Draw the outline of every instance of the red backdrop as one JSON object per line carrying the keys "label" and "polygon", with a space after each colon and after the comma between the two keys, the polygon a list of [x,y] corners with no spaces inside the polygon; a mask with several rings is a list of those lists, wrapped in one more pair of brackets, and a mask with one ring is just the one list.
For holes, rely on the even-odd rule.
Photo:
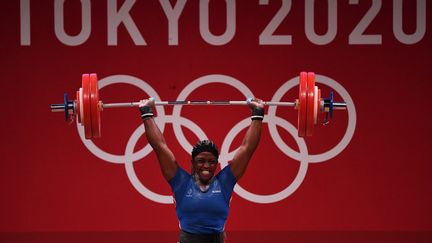
{"label": "red backdrop", "polygon": [[[267,116],[260,145],[239,185],[249,192],[266,196],[267,203],[260,203],[241,192],[234,193],[226,229],[232,232],[289,232],[322,231],[330,232],[403,231],[432,231],[432,157],[429,139],[432,133],[429,123],[431,100],[428,92],[430,87],[432,7],[430,1],[288,1],[144,1],[41,1],[21,0],[1,3],[0,39],[2,87],[2,133],[0,173],[0,230],[4,239],[26,239],[23,232],[52,232],[52,238],[58,232],[174,232],[167,241],[175,241],[178,224],[173,204],[164,204],[143,194],[143,186],[167,199],[171,191],[160,173],[154,153],[140,157],[138,152],[147,144],[140,132],[141,122],[136,108],[113,109],[102,111],[102,138],[93,140],[93,145],[81,139],[75,124],[66,124],[62,113],[50,113],[49,104],[62,102],[64,91],[73,99],[81,83],[81,73],[97,72],[101,84],[112,81],[117,83],[99,89],[103,102],[137,101],[153,95],[150,86],[162,100],[175,100],[192,82],[229,80],[232,85],[213,83],[190,89],[188,99],[245,100],[241,83],[257,97],[270,101],[280,87],[303,71],[314,71],[324,96],[334,89],[336,99],[349,103],[349,112],[337,111],[329,126],[317,126],[313,138],[298,139],[289,132],[289,123],[296,125],[296,111],[291,108],[277,108],[276,117]],[[173,117],[173,107],[165,107],[158,119],[167,118],[164,134],[179,163],[190,169],[190,151],[185,150],[203,134],[231,151],[239,144],[246,129],[231,130],[241,121],[248,118],[250,111],[244,107],[201,107],[182,107],[180,117]],[[283,101],[293,101],[297,96],[297,86],[282,94]],[[186,136],[185,141],[173,127],[179,125]],[[279,199],[269,196],[286,190],[290,191]],[[278,121],[277,129],[269,131],[269,123]],[[344,139],[344,145],[337,151],[333,148]],[[226,140],[229,134],[235,137],[230,145]],[[111,162],[105,152],[116,156]],[[135,79],[136,85],[122,83]],[[273,140],[278,133],[283,141]],[[418,239],[419,233],[406,237]],[[423,239],[432,239],[427,233]],[[330,156],[313,156],[325,153]]]}

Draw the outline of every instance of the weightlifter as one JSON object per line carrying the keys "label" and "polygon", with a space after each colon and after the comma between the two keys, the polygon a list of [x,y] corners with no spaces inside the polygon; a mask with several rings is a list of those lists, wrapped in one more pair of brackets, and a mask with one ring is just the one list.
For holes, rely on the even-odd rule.
{"label": "weightlifter", "polygon": [[262,122],[264,115],[264,105],[261,99],[249,99],[248,104],[252,111],[251,123],[243,139],[242,143],[236,152],[231,162],[215,176],[219,154],[217,147],[212,141],[206,140],[200,141],[193,147],[191,160],[193,172],[189,173],[179,166],[174,155],[167,145],[163,135],[153,119],[154,98],[140,100],[139,108],[144,125],[146,137],[157,156],[162,173],[172,189],[176,204],[176,211],[180,227],[179,243],[203,243],[207,242],[218,243],[224,242],[225,235],[224,228],[229,212],[229,206],[234,186],[244,173],[252,156],[258,145],[260,138]]}

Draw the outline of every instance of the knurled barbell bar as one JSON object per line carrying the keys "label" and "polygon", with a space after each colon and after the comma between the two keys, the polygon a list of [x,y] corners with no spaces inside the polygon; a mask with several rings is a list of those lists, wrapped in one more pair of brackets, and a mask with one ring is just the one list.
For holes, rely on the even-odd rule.
{"label": "knurled barbell bar", "polygon": [[[108,103],[104,104],[99,98],[98,80],[97,74],[82,74],[82,86],[76,93],[76,100],[68,100],[67,92],[64,95],[64,104],[51,104],[51,112],[64,112],[66,122],[75,116],[78,124],[83,125],[86,139],[97,138],[101,136],[101,119],[100,112],[105,108],[128,107],[134,107],[139,106],[140,102]],[[318,113],[326,113],[325,125],[332,117],[334,109],[346,109],[346,102],[333,102],[333,92],[330,92],[330,98],[321,98],[321,90],[315,84],[315,74],[312,72],[301,72],[299,78],[299,98],[292,102],[280,102],[264,101],[264,105],[271,106],[288,106],[293,107],[298,110],[298,137],[312,136],[314,127],[318,122]],[[155,106],[164,105],[247,105],[247,101],[155,101]]]}

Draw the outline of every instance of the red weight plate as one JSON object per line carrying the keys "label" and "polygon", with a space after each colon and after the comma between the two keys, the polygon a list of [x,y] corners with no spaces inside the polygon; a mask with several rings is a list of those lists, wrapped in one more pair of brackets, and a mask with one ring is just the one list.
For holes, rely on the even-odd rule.
{"label": "red weight plate", "polygon": [[318,112],[318,88],[316,85],[314,88],[314,111],[313,122],[315,126],[316,124]]}
{"label": "red weight plate", "polygon": [[316,97],[317,95],[316,110],[315,108],[316,112],[315,121],[314,120],[315,126],[318,122],[318,117],[320,113],[321,109],[321,90],[317,88],[317,90]]}
{"label": "red weight plate", "polygon": [[92,137],[95,138],[99,138],[101,134],[101,121],[99,105],[99,101],[98,84],[97,75],[93,73],[94,74],[90,74],[90,93],[91,113],[91,125]]}
{"label": "red weight plate", "polygon": [[89,74],[83,74],[82,77],[82,98],[83,116],[81,117],[83,121],[84,128],[85,134],[85,138],[88,139],[92,138],[91,116],[91,112],[90,83],[90,78]]}
{"label": "red weight plate", "polygon": [[81,102],[80,97],[80,92],[79,90],[77,91],[76,92],[75,111],[77,119],[77,121],[80,125],[81,123],[81,113],[80,106]]}
{"label": "red weight plate", "polygon": [[312,72],[308,72],[307,75],[307,103],[306,114],[307,112],[306,119],[306,136],[312,136],[314,129],[314,113],[316,104],[315,101],[315,74]]}
{"label": "red weight plate", "polygon": [[307,108],[307,73],[305,72],[301,72],[299,78],[299,88],[298,109],[298,136],[300,137],[304,137],[306,132],[306,120],[307,112],[306,114]]}
{"label": "red weight plate", "polygon": [[79,91],[80,97],[79,95],[80,99],[80,110],[81,122],[81,126],[84,122],[83,107],[83,101],[82,88],[80,88]]}

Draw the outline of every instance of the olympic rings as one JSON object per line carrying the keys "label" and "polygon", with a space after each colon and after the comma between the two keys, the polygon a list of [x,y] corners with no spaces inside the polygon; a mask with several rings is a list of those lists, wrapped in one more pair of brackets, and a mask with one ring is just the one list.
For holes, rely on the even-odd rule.
{"label": "olympic rings", "polygon": [[[335,157],[347,147],[354,134],[356,123],[356,113],[353,101],[348,93],[339,83],[328,77],[321,75],[316,75],[316,81],[326,85],[336,90],[347,104],[348,116],[348,127],[341,141],[334,147],[328,151],[321,154],[309,155],[306,143],[304,139],[296,136],[297,128],[289,122],[276,115],[276,106],[269,107],[268,112],[263,122],[268,123],[270,135],[276,146],[286,155],[300,162],[299,172],[289,186],[277,193],[268,195],[255,194],[243,189],[238,183],[233,191],[246,200],[258,203],[273,203],[285,199],[298,189],[305,177],[309,163],[320,163]],[[152,151],[149,143],[138,151],[134,152],[137,142],[144,133],[144,126],[139,126],[130,137],[126,146],[124,155],[117,155],[106,152],[99,148],[90,140],[85,139],[83,126],[77,126],[79,135],[85,146],[97,157],[108,162],[120,164],[124,163],[127,176],[136,190],[145,197],[155,202],[165,204],[173,203],[172,195],[162,195],[151,191],[140,182],[134,170],[133,163],[144,158]],[[166,115],[163,106],[156,106],[158,115],[155,119],[161,131],[164,131],[166,123],[172,123],[175,135],[184,151],[190,152],[193,146],[188,142],[181,128],[183,125],[194,133],[200,139],[207,139],[206,135],[199,126],[192,121],[181,116],[181,106],[175,106],[172,115]],[[180,93],[177,100],[185,100],[191,92],[204,85],[212,83],[219,83],[226,84],[238,89],[246,98],[255,97],[248,87],[238,80],[226,75],[214,74],[201,77],[188,84]],[[113,75],[99,81],[100,90],[106,86],[117,83],[124,83],[138,87],[146,93],[149,97],[153,97],[157,100],[161,100],[154,89],[144,81],[130,75]],[[229,151],[230,146],[236,135],[250,124],[250,118],[242,120],[231,129],[223,141],[220,153],[221,168],[225,167],[234,155],[235,151]],[[298,77],[294,77],[283,84],[273,96],[272,101],[280,101],[283,95],[290,89],[298,85]],[[281,126],[293,136],[299,147],[299,152],[292,149],[282,140],[276,126]]]}

